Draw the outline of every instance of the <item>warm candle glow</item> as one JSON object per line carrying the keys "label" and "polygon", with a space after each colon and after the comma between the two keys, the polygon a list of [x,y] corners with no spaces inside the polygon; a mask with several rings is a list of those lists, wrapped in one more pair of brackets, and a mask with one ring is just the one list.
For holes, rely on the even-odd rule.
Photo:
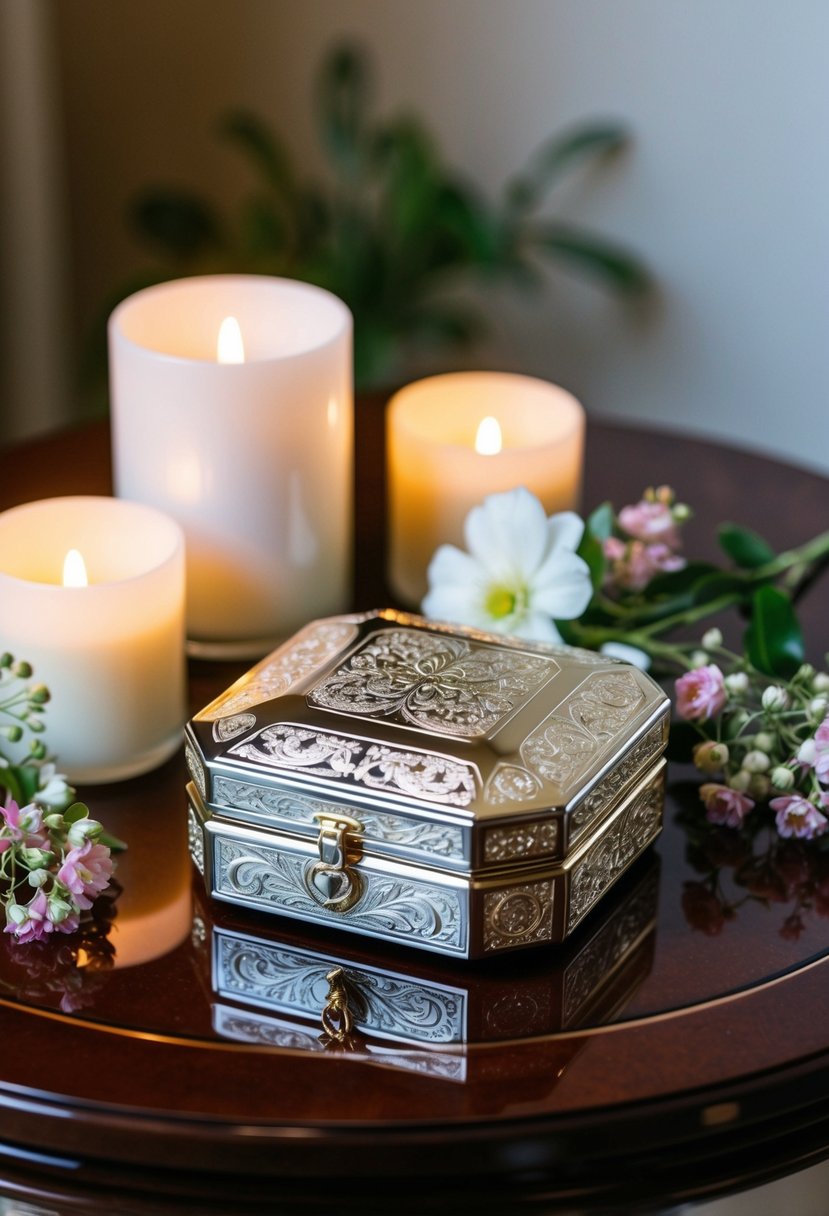
{"label": "warm candle glow", "polygon": [[502,435],[500,426],[496,418],[491,415],[483,418],[478,427],[474,446],[477,453],[483,455],[495,455],[501,452],[502,446]]}
{"label": "warm candle glow", "polygon": [[86,587],[89,583],[85,564],[82,554],[76,549],[70,549],[65,556],[63,567],[62,583],[66,587]]}
{"label": "warm candle glow", "polygon": [[219,331],[217,345],[217,359],[220,364],[236,364],[245,362],[245,353],[243,340],[239,324],[235,317],[229,316],[222,321]]}

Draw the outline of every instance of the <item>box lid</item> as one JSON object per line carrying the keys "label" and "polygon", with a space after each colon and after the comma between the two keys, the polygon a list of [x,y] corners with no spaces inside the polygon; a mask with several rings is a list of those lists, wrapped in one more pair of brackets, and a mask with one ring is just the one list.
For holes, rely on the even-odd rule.
{"label": "box lid", "polygon": [[656,683],[637,668],[589,651],[538,645],[386,610],[314,621],[250,671],[193,718],[187,729],[188,765],[206,803],[229,816],[316,837],[323,813],[346,813],[359,821],[363,845],[449,868],[468,870],[561,855],[611,810],[622,794],[666,747],[669,700]]}

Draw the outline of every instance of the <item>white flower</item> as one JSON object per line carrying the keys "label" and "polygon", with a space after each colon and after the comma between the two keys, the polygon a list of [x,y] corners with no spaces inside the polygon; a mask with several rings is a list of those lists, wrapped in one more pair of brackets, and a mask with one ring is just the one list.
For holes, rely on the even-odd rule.
{"label": "white flower", "polygon": [[46,763],[41,766],[38,775],[39,787],[33,796],[33,801],[43,808],[59,810],[65,809],[73,799],[75,790],[67,784],[65,775],[57,773],[53,763]]}
{"label": "white flower", "polygon": [[736,672],[725,677],[724,683],[729,692],[737,695],[748,690],[749,684],[749,680],[746,672]]}
{"label": "white flower", "polygon": [[649,670],[651,663],[650,656],[644,651],[637,647],[624,643],[611,641],[602,644],[600,648],[601,654],[626,662],[644,671]]}
{"label": "white flower", "polygon": [[763,690],[761,701],[763,708],[770,712],[783,711],[788,707],[790,700],[788,693],[784,688],[774,685],[770,685]]}
{"label": "white flower", "polygon": [[421,608],[428,617],[544,642],[561,641],[554,619],[574,619],[584,612],[593,594],[588,566],[575,552],[584,531],[583,521],[573,512],[563,512],[548,519],[539,500],[524,488],[489,496],[466,517],[464,533],[469,553],[447,544],[438,548],[428,568],[429,591]]}

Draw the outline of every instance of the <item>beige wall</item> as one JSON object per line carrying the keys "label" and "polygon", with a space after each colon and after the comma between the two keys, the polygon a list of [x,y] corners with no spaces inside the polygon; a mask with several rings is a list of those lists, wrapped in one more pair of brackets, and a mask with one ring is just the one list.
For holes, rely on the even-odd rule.
{"label": "beige wall", "polygon": [[495,188],[549,132],[583,116],[612,115],[627,120],[637,136],[631,153],[609,171],[563,190],[561,213],[590,223],[643,252],[662,285],[659,303],[644,315],[630,315],[585,283],[556,273],[542,302],[529,307],[514,298],[496,301],[496,337],[481,360],[556,378],[582,396],[589,409],[727,437],[829,471],[827,292],[829,169],[820,150],[829,119],[823,48],[829,43],[829,6],[822,0],[592,0],[153,0],[53,0],[64,91],[76,333],[83,331],[109,291],[140,259],[125,234],[126,201],[142,184],[164,180],[205,188],[216,199],[233,199],[244,186],[240,161],[210,134],[216,115],[229,104],[251,104],[277,120],[303,162],[316,163],[308,108],[312,76],[322,51],[336,35],[357,34],[377,53],[381,107],[414,107],[440,132],[447,155],[487,188]]}

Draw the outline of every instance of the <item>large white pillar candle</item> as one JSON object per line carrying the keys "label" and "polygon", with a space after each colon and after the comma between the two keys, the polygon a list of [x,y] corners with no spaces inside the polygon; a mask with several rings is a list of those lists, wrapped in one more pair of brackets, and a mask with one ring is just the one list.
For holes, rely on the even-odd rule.
{"label": "large white pillar candle", "polygon": [[444,542],[463,546],[463,523],[468,512],[488,494],[524,486],[538,497],[549,514],[580,505],[585,420],[582,407],[570,393],[550,383],[522,375],[487,372],[462,372],[431,377],[406,386],[390,400],[387,418],[389,522],[389,582],[396,595],[407,605],[419,604],[427,589],[426,570],[436,548]]}
{"label": "large white pillar candle", "polygon": [[257,276],[214,276],[169,282],[132,295],[113,312],[109,327],[114,469],[117,494],[162,508],[184,527],[187,545],[187,632],[191,653],[215,657],[257,655],[311,619],[344,610],[350,600],[353,452],[352,321],[348,308],[332,294],[301,282]]}
{"label": "large white pillar candle", "polygon": [[[52,695],[44,716],[47,745],[71,780],[82,783],[118,780],[149,770],[166,760],[179,747],[186,707],[184,657],[184,539],[173,520],[144,505],[100,497],[68,497],[26,504],[0,514],[0,648],[31,664],[37,681],[47,685]],[[83,559],[65,562],[73,550]]]}

